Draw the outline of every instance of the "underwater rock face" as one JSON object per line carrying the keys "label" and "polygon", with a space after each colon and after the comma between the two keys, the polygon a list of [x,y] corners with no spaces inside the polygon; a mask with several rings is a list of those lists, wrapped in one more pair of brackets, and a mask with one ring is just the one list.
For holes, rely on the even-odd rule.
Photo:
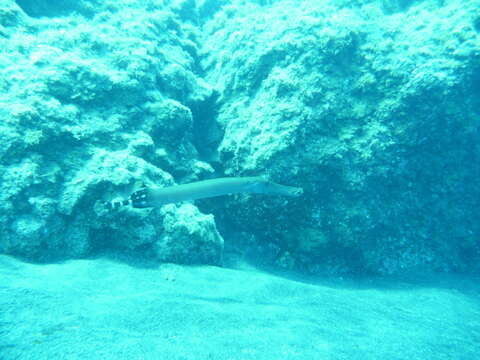
{"label": "underwater rock face", "polygon": [[[34,260],[49,260],[85,256],[102,247],[132,250],[139,246],[152,246],[159,238],[156,233],[158,218],[144,213],[120,214],[99,217],[94,208],[95,201],[129,195],[137,181],[159,185],[173,184],[172,175],[180,178],[186,175],[193,179],[209,171],[201,169],[193,142],[193,120],[191,108],[200,106],[212,96],[212,89],[194,73],[197,61],[195,35],[191,25],[179,23],[177,15],[160,1],[141,3],[134,1],[85,1],[3,0],[0,5],[0,104],[0,170],[0,251]],[[123,234],[113,240],[111,234]],[[190,216],[192,224],[196,223],[195,216]]]}
{"label": "underwater rock face", "polygon": [[248,198],[243,213],[234,205],[229,205],[225,221],[283,248],[284,256],[279,258],[281,263],[315,272],[368,272],[388,274],[416,271],[478,271],[480,256],[480,224],[477,220],[480,208],[480,149],[478,142],[480,89],[479,85],[480,43],[475,24],[480,2],[438,1],[352,1],[340,2],[294,1],[280,1],[262,6],[257,2],[234,2],[235,6],[224,6],[204,27],[204,64],[209,82],[218,86],[221,94],[217,121],[226,132],[218,148],[227,173],[267,172],[277,179],[303,186],[306,190],[303,200],[283,204],[276,202],[276,212],[269,209],[270,200],[261,203]]}
{"label": "underwater rock face", "polygon": [[194,205],[186,204],[177,208],[173,205],[166,206],[162,209],[163,221],[161,234],[159,238],[155,243],[154,248],[155,257],[163,262],[171,262],[187,264],[203,264],[222,265],[223,247],[223,239],[217,231],[213,215],[202,215]]}
{"label": "underwater rock face", "polygon": [[[480,147],[478,141],[480,118],[480,1],[392,0],[291,1],[202,0],[96,1],[2,0],[0,10],[0,251],[34,260],[83,257],[106,249],[139,252],[163,261],[221,264],[223,242],[247,233],[250,248],[280,266],[318,273],[366,273],[395,274],[413,271],[480,272],[480,181]],[[140,184],[164,186],[213,176],[267,175],[279,183],[305,188],[304,197],[292,200],[280,197],[244,196],[201,201],[201,211],[215,213],[215,221],[189,205],[152,211],[125,209],[108,215],[94,210],[96,201],[124,198]]]}

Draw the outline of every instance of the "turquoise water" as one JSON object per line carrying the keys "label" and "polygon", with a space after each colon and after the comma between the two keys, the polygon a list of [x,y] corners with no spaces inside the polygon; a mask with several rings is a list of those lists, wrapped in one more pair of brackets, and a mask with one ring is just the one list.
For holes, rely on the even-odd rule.
{"label": "turquoise water", "polygon": [[0,0],[0,360],[85,359],[267,360],[286,359],[476,360],[480,355],[480,0]]}

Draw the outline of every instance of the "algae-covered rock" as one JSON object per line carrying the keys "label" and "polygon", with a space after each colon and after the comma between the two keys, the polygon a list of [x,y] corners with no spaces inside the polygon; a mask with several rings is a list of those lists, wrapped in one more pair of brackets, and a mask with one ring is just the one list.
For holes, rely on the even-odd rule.
{"label": "algae-covered rock", "polygon": [[[475,219],[480,207],[478,182],[480,151],[477,139],[480,116],[478,111],[479,39],[474,23],[479,2],[437,1],[394,2],[357,1],[352,2],[281,1],[271,3],[235,2],[235,6],[223,6],[205,26],[204,64],[208,80],[221,89],[217,122],[225,131],[218,150],[226,172],[231,174],[264,172],[280,182],[295,183],[307,189],[302,201],[290,203],[274,212],[264,209],[268,203],[248,200],[248,206],[262,209],[263,222],[255,211],[246,211],[240,217],[233,207],[222,218],[241,230],[248,228],[266,241],[278,244],[284,249],[283,261],[316,272],[371,272],[387,274],[414,271],[473,271],[480,258],[480,227]],[[289,213],[287,224],[281,219]]]}
{"label": "algae-covered rock", "polygon": [[[102,250],[102,246],[132,251],[142,246],[143,252],[159,238],[155,223],[161,222],[159,218],[126,211],[118,216],[97,215],[95,203],[126,198],[139,186],[173,184],[172,174],[178,177],[199,173],[197,153],[194,144],[192,107],[200,108],[212,96],[213,89],[196,74],[198,58],[194,27],[178,18],[179,7],[170,8],[164,1],[137,2],[133,1],[11,1],[3,0],[0,4],[0,132],[1,197],[0,234],[2,252],[18,255],[31,260],[47,260],[85,256]],[[117,235],[117,242],[110,237]]]}
{"label": "algae-covered rock", "polygon": [[[0,0],[0,240],[0,251],[38,260],[86,256],[109,249],[133,252],[162,261],[221,264],[223,240],[232,242],[249,233],[245,256],[261,257],[279,266],[317,273],[367,273],[393,274],[411,271],[480,271],[479,179],[480,40],[479,1],[396,0],[282,1],[149,0],[89,1]],[[222,175],[264,175],[281,184],[304,187],[303,198],[266,197],[258,194],[205,200],[197,203],[202,212],[215,214],[215,220],[190,205],[151,210],[125,209],[108,213],[101,206],[103,201],[124,200],[140,186],[165,186]]]}
{"label": "algae-covered rock", "polygon": [[25,25],[26,18],[25,15],[18,6],[15,1],[11,0],[2,0],[0,3],[0,37],[8,37],[12,31],[14,31],[17,26]]}
{"label": "algae-covered rock", "polygon": [[183,205],[178,208],[172,205],[162,208],[162,215],[164,216],[161,235],[154,245],[154,252],[156,257],[162,261],[190,264],[199,264],[203,263],[215,265],[221,265],[223,253],[223,239],[216,228],[213,216],[201,214],[196,207],[189,205]]}

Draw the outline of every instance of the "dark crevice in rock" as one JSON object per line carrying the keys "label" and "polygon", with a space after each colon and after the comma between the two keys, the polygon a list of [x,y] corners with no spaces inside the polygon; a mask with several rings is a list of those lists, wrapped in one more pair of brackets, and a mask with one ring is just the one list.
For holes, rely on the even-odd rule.
{"label": "dark crevice in rock", "polygon": [[473,25],[476,32],[479,33],[480,33],[480,15],[478,15],[473,21]]}
{"label": "dark crevice in rock", "polygon": [[208,161],[214,161],[217,157],[217,149],[223,137],[223,130],[220,125],[216,121],[218,109],[217,101],[219,96],[218,92],[214,91],[211,96],[204,101],[193,104],[190,108],[192,112],[193,122],[193,130],[194,136],[193,143],[202,159]]}
{"label": "dark crevice in rock", "polygon": [[416,0],[382,0],[382,6],[385,12],[385,13],[390,14],[407,11],[415,2],[419,2]]}
{"label": "dark crevice in rock", "polygon": [[211,19],[226,3],[224,0],[205,0],[198,8],[199,17],[201,23],[204,23]]}
{"label": "dark crevice in rock", "polygon": [[58,17],[67,16],[73,13],[77,13],[90,18],[94,15],[93,8],[94,10],[95,1],[91,4],[87,1],[84,5],[84,2],[76,0],[15,0],[18,6],[29,16],[34,18],[49,17]]}

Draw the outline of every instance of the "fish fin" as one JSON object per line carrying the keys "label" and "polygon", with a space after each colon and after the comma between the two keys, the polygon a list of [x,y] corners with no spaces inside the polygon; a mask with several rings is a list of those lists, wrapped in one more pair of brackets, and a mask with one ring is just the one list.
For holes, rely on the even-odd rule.
{"label": "fish fin", "polygon": [[142,208],[153,207],[150,203],[149,194],[149,189],[145,187],[136,191],[131,194],[129,200],[134,208]]}

